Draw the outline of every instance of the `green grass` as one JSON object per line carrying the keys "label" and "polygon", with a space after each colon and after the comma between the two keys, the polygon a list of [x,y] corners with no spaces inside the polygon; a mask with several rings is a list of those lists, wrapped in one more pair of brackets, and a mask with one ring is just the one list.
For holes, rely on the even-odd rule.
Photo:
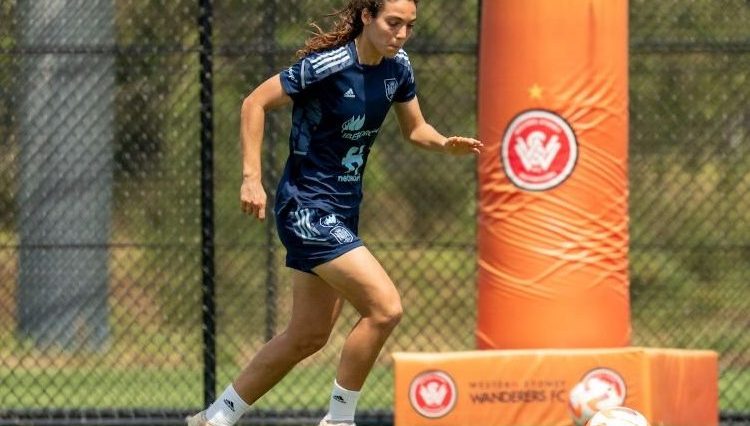
{"label": "green grass", "polygon": [[748,389],[750,389],[750,369],[745,369],[727,368],[722,371],[719,379],[720,397],[720,406],[722,410],[744,412],[746,413],[750,411],[750,399],[748,396]]}
{"label": "green grass", "polygon": [[[258,401],[256,407],[261,409],[274,408],[327,408],[332,383],[335,376],[335,366],[328,367],[312,366],[299,367],[295,369],[270,392]],[[393,376],[390,368],[383,366],[376,366],[371,373],[365,385],[364,391],[358,405],[359,409],[391,409],[393,405]]]}
{"label": "green grass", "polygon": [[[0,371],[0,399],[5,409],[76,407],[97,408],[163,408],[196,407],[202,405],[202,371],[183,368],[145,368],[117,369],[102,367],[8,369],[4,366]],[[327,403],[330,386],[335,370],[333,366],[313,366],[297,367],[270,392],[258,401],[254,407],[260,409],[303,408],[323,408]],[[393,404],[393,375],[389,366],[377,366],[371,373],[359,404],[360,409],[390,409]],[[720,380],[721,394],[720,406],[725,410],[747,412],[750,408],[750,402],[746,397],[746,389],[750,388],[750,371],[738,370],[725,370]],[[226,383],[230,378],[220,377],[220,382]],[[220,383],[217,393],[222,391]]]}
{"label": "green grass", "polygon": [[184,369],[146,369],[142,368],[126,369],[113,369],[104,367],[84,368],[35,368],[11,369],[3,367],[0,371],[0,400],[5,409],[33,408],[106,407],[142,407],[146,408],[161,407],[198,407],[202,401],[201,381],[203,376],[200,371]]}
{"label": "green grass", "polygon": [[[115,369],[104,367],[80,368],[39,368],[9,369],[3,366],[0,370],[0,399],[3,409],[84,407],[89,408],[166,408],[197,407],[202,405],[202,371],[183,368],[147,368]],[[300,408],[322,409],[326,406],[335,371],[334,367],[299,366],[271,391],[257,402],[255,407],[259,409]],[[392,375],[389,368],[379,366],[374,369],[366,385],[378,385],[370,392],[364,392],[359,405],[362,409],[379,409],[392,407]],[[223,383],[216,392],[222,392]],[[229,381],[222,378],[222,383]]]}

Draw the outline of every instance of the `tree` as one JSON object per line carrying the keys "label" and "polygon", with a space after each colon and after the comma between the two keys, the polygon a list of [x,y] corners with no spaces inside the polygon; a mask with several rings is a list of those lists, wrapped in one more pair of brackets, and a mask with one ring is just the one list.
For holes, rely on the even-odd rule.
{"label": "tree", "polygon": [[38,346],[45,347],[52,344],[71,350],[82,344],[95,348],[105,344],[109,333],[107,301],[107,246],[111,213],[113,158],[114,35],[113,31],[114,11],[112,0],[19,1],[19,48],[27,53],[22,57],[20,73],[22,79],[19,100],[20,183],[18,197],[19,208],[20,260],[18,299],[18,325],[20,334],[30,337]]}

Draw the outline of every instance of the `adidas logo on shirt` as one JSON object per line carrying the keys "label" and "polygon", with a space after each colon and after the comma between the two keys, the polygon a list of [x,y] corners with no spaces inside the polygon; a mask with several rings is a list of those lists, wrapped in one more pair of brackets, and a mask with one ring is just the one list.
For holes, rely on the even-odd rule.
{"label": "adidas logo on shirt", "polygon": [[352,88],[350,88],[344,93],[343,97],[348,98],[355,98],[355,95]]}

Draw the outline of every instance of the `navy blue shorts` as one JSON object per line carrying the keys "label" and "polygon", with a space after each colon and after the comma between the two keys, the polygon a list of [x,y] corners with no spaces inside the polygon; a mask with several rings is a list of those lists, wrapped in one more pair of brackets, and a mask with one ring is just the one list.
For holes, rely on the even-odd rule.
{"label": "navy blue shorts", "polygon": [[312,268],[329,261],[363,244],[357,235],[358,223],[358,216],[348,217],[314,208],[296,206],[291,209],[282,209],[276,216],[276,222],[280,240],[287,250],[286,261],[287,266],[304,272],[313,273]]}

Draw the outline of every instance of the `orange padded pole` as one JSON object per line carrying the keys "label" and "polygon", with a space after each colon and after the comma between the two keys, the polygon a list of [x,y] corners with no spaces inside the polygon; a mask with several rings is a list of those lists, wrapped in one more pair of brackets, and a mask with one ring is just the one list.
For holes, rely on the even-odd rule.
{"label": "orange padded pole", "polygon": [[479,250],[477,345],[481,348],[611,347],[629,345],[630,331],[628,280],[627,153],[628,116],[627,111],[627,0],[494,0],[482,2],[479,84],[479,136],[487,147],[479,160],[478,246]]}

